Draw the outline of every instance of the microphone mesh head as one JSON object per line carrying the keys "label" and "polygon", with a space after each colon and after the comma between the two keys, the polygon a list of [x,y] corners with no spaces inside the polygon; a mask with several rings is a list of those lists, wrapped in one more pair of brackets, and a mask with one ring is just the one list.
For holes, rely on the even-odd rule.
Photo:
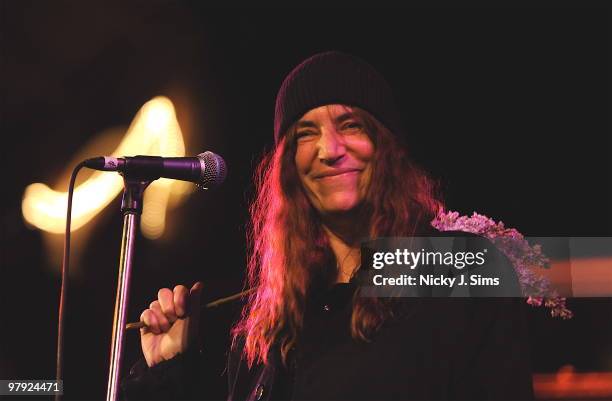
{"label": "microphone mesh head", "polygon": [[201,171],[200,181],[197,185],[204,189],[218,186],[224,182],[227,174],[226,164],[222,157],[210,151],[203,152],[197,156],[200,160],[202,166]]}

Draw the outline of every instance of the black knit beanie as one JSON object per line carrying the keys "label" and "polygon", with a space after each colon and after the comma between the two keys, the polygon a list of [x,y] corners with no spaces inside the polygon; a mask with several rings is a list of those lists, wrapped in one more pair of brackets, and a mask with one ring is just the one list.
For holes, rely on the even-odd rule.
{"label": "black knit beanie", "polygon": [[274,135],[276,144],[292,124],[310,109],[329,104],[343,104],[349,106],[357,106],[369,112],[395,134],[399,134],[402,130],[400,119],[393,98],[392,92],[386,81],[371,65],[356,57],[336,51],[331,51],[317,54],[307,59],[292,70],[283,82],[276,98],[274,129]]}

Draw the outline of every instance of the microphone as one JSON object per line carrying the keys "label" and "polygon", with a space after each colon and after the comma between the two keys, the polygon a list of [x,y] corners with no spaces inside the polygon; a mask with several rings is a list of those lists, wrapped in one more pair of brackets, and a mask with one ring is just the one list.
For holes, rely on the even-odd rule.
{"label": "microphone", "polygon": [[153,180],[160,178],[167,178],[193,182],[204,189],[218,186],[224,182],[227,172],[225,162],[222,157],[209,150],[194,157],[175,157],[141,156],[125,157],[119,158],[103,156],[87,159],[84,163],[85,167],[103,171],[116,171],[123,175],[134,179]]}

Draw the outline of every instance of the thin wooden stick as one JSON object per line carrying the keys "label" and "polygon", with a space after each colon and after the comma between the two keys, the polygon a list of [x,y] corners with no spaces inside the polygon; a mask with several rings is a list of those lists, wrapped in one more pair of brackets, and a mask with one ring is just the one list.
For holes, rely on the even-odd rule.
{"label": "thin wooden stick", "polygon": [[[236,294],[227,297],[221,298],[203,305],[202,308],[203,309],[213,308],[236,299],[240,298],[249,293],[255,290],[255,288],[251,288]],[[143,321],[137,322],[126,323],[126,330],[133,330],[142,328],[146,326]]]}

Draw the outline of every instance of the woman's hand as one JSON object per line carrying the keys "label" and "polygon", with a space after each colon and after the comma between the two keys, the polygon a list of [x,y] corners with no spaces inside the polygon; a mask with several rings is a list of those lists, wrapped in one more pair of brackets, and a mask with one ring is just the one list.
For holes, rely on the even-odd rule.
{"label": "woman's hand", "polygon": [[142,312],[140,319],[146,326],[140,329],[142,350],[149,368],[161,362],[172,358],[179,353],[186,351],[193,341],[197,339],[199,325],[200,301],[202,282],[196,282],[189,291],[184,285],[177,285],[172,291],[168,288],[163,288],[158,291],[158,299],[152,302],[148,308]]}

